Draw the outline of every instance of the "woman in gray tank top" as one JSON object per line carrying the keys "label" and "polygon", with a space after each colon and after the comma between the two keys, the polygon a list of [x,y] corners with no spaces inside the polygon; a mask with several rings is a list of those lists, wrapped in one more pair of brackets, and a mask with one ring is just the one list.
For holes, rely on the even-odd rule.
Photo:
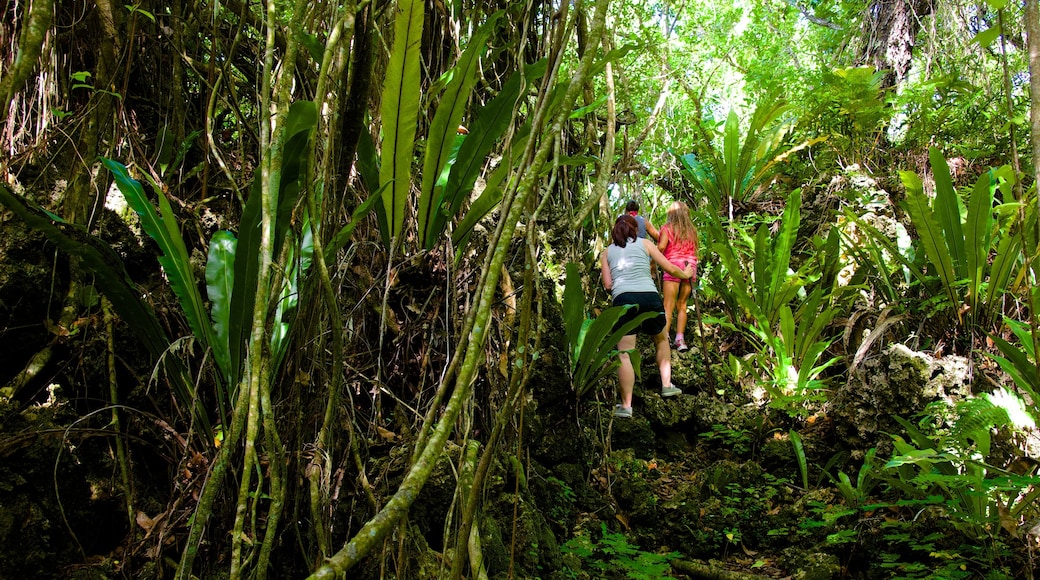
{"label": "woman in gray tank top", "polygon": [[[638,332],[653,336],[656,349],[656,358],[662,381],[661,396],[667,397],[681,394],[681,390],[671,385],[670,350],[666,331],[663,303],[650,273],[651,260],[677,278],[688,279],[693,276],[693,267],[689,266],[684,270],[668,261],[650,240],[637,238],[638,227],[636,221],[631,215],[626,214],[617,218],[611,233],[612,243],[600,256],[602,278],[605,288],[612,293],[614,306],[631,305],[618,321],[618,326],[645,312],[657,312],[657,316],[645,320],[640,326]],[[618,372],[621,403],[615,407],[615,417],[632,417],[632,398],[635,379],[634,369],[628,353],[636,347],[637,334],[624,335],[617,345],[620,361]]]}

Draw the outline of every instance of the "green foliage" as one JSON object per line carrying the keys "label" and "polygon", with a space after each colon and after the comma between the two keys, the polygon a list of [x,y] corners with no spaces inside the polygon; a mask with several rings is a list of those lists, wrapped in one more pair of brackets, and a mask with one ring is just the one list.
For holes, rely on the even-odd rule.
{"label": "green foliage", "polygon": [[218,360],[227,360],[227,350],[216,343],[207,311],[195,281],[186,247],[180,232],[179,225],[168,199],[161,191],[157,191],[159,214],[147,198],[141,184],[130,177],[125,166],[109,159],[103,158],[102,163],[112,174],[127,203],[140,216],[142,228],[158,245],[161,252],[159,261],[174,292],[179,300],[186,319],[195,336],[207,347],[213,348]]}
{"label": "green foliage", "polygon": [[[578,264],[567,263],[563,305],[565,327],[567,338],[571,383],[579,398],[583,396],[601,380],[615,370],[619,364],[616,346],[620,339],[635,330],[643,321],[657,315],[653,313],[643,313],[615,329],[618,320],[630,305],[606,308],[596,319],[586,318],[584,296]],[[640,360],[636,349],[629,353],[634,369],[638,372]]]}
{"label": "green foliage", "polygon": [[[511,75],[496,96],[477,110],[467,134],[458,133],[470,96],[479,79],[481,59],[488,51],[488,41],[499,26],[504,13],[500,11],[489,16],[473,35],[459,60],[436,84],[443,86],[426,138],[416,218],[419,240],[424,248],[431,249],[440,240],[450,221],[458,215],[485,167],[488,156],[510,127],[518,101],[545,72],[547,61],[541,60]],[[365,138],[359,145],[359,161],[370,191],[381,190],[383,203],[379,212],[384,244],[401,235],[412,181],[411,166],[416,144],[420,101],[419,78],[420,46],[423,6],[421,2],[407,2],[400,8],[395,30],[395,41],[383,89],[382,104],[383,135],[381,152],[378,156]],[[480,197],[474,202],[453,233],[452,240],[460,257],[476,224],[500,202],[506,179],[526,146],[529,128],[525,126],[515,132],[511,143],[506,144],[499,163],[492,172]]]}
{"label": "green foliage", "polygon": [[[111,159],[101,159],[104,166],[112,172],[117,187],[140,218],[143,230],[157,243],[161,252],[159,262],[176,296],[195,339],[212,351],[222,385],[216,389],[220,416],[228,417],[245,359],[244,345],[252,323],[258,265],[260,210],[259,180],[254,182],[253,191],[244,207],[239,239],[228,231],[218,231],[210,241],[205,274],[208,308],[201,295],[175,214],[161,187],[155,186],[159,207],[158,212],[146,195],[141,183],[131,177],[125,166]],[[287,122],[289,138],[284,151],[279,203],[277,208],[275,238],[277,247],[288,236],[290,216],[301,192],[302,161],[310,134],[317,120],[313,103],[299,102],[291,106]],[[310,227],[304,226],[302,235],[288,250],[290,258],[277,301],[271,346],[276,366],[284,352],[290,314],[296,305],[303,275],[309,267],[313,245],[310,239]],[[194,404],[194,393],[184,392],[177,397],[190,409]]]}
{"label": "green foliage", "polygon": [[[815,397],[824,385],[820,378],[825,369],[836,362],[835,358],[825,359],[824,354],[832,341],[824,333],[837,311],[829,302],[837,271],[840,239],[834,229],[813,259],[806,261],[797,272],[791,272],[792,254],[800,221],[801,192],[797,188],[789,195],[778,231],[774,236],[766,224],[759,225],[751,250],[740,252],[718,220],[707,220],[706,227],[711,246],[721,263],[723,272],[713,272],[709,280],[713,288],[728,304],[734,326],[760,345],[755,359],[762,374],[760,384],[769,394],[773,405],[795,412],[806,398]],[[804,301],[792,308],[794,301],[805,292],[806,283],[814,278],[817,282]],[[736,240],[746,239],[738,229]]]}
{"label": "green foliage", "polygon": [[[930,148],[930,157],[935,183],[934,203],[925,195],[921,179],[913,172],[901,172],[901,177],[907,192],[906,209],[918,234],[920,244],[951,305],[956,305],[958,321],[965,324],[959,305],[964,304],[968,309],[971,325],[990,322],[1000,305],[1000,292],[1006,288],[1015,264],[1019,259],[1020,244],[1004,230],[995,235],[994,194],[999,187],[1008,199],[1016,178],[1008,166],[991,170],[979,178],[965,207],[953,186],[948,164],[937,149]],[[924,279],[917,268],[910,269],[924,283]],[[1000,241],[993,256],[994,241]]]}
{"label": "green foliage", "polygon": [[710,442],[717,442],[723,447],[731,450],[736,456],[743,456],[750,452],[754,445],[754,440],[752,431],[745,429],[738,429],[732,428],[724,424],[713,424],[710,432],[700,433],[698,436]]}
{"label": "green foliage", "polygon": [[779,163],[797,149],[786,146],[784,140],[793,125],[785,117],[791,108],[779,95],[775,94],[761,100],[752,115],[746,133],[741,137],[740,121],[735,111],[731,110],[725,124],[720,148],[715,145],[715,140],[704,134],[698,152],[677,155],[678,164],[684,176],[706,195],[714,214],[729,206],[731,200],[743,202],[751,198],[758,187],[779,170]]}
{"label": "green foliage", "polygon": [[792,428],[789,432],[789,438],[792,444],[798,464],[799,472],[801,476],[802,485],[804,489],[809,489],[808,470],[808,465],[803,442],[797,431]]}
{"label": "green foliage", "polygon": [[[630,543],[623,533],[609,531],[603,523],[598,541],[590,536],[582,535],[575,536],[560,547],[563,554],[575,556],[579,566],[568,566],[565,572],[571,578],[589,577],[602,578],[623,574],[623,577],[635,580],[653,580],[670,578],[671,567],[670,562],[682,556],[679,552],[658,553],[643,551],[636,545]],[[565,563],[576,560],[565,558]]]}
{"label": "green foliage", "polygon": [[[448,217],[456,215],[460,210],[463,200],[467,198],[481,172],[488,156],[501,136],[510,125],[518,100],[546,71],[547,61],[541,60],[513,73],[496,96],[476,112],[474,121],[470,128],[470,133],[462,143],[456,160],[452,166],[444,187],[442,207]],[[488,214],[500,201],[510,172],[521,159],[530,135],[530,126],[526,122],[514,134],[502,153],[502,159],[487,178],[484,189],[479,197],[471,205],[452,233],[452,243],[457,249],[457,257],[461,255],[476,224]],[[437,226],[437,217],[431,227],[443,229],[443,225]]]}
{"label": "green foliage", "polygon": [[185,367],[177,358],[165,356],[172,345],[153,309],[141,296],[141,292],[131,280],[120,257],[109,247],[81,226],[69,223],[52,213],[29,206],[4,186],[0,184],[0,203],[24,220],[31,227],[41,232],[59,249],[79,259],[82,268],[93,275],[93,283],[109,300],[114,310],[127,324],[158,364],[156,368],[167,370],[175,398],[189,411],[208,441],[212,441],[211,421],[206,411],[199,403],[194,384]]}
{"label": "green foliage", "polygon": [[424,3],[420,0],[403,0],[398,4],[394,30],[394,42],[386,69],[384,79],[381,115],[383,127],[380,173],[380,183],[390,183],[382,196],[391,240],[400,238],[404,222],[404,214],[411,189],[411,171],[421,93],[421,43],[424,15]]}
{"label": "green foliage", "polygon": [[130,278],[123,262],[114,250],[89,233],[81,226],[67,222],[55,214],[30,205],[22,198],[13,194],[6,185],[0,183],[0,203],[34,229],[42,233],[59,249],[80,260],[82,267],[94,275],[94,284],[110,300],[115,311],[128,325],[151,355],[156,359],[160,358],[171,343],[151,306],[140,298],[140,291]]}
{"label": "green foliage", "polygon": [[984,578],[992,580],[1009,580],[1017,576],[1009,569],[1007,557],[1010,553],[1007,544],[997,539],[980,545],[976,543],[958,543],[945,534],[924,532],[912,522],[892,519],[882,523],[884,546],[875,565],[885,577],[910,579],[945,580],[965,578]]}
{"label": "green foliage", "polygon": [[1031,403],[1031,411],[1034,416],[1040,416],[1038,409],[1040,401],[1037,396],[1040,391],[1040,366],[1038,368],[1031,327],[1027,324],[1005,317],[1005,324],[1010,328],[1017,338],[1022,347],[1015,346],[996,333],[989,336],[1004,356],[1000,356],[988,353],[999,365],[1006,372],[1011,376],[1016,387],[1025,394]]}
{"label": "green foliage", "polygon": [[838,471],[836,477],[825,471],[826,475],[838,489],[844,498],[848,506],[859,507],[869,498],[878,481],[874,474],[878,467],[875,462],[877,448],[871,448],[867,452],[859,469],[856,482],[852,482],[851,478],[843,471]]}
{"label": "green foliage", "polygon": [[887,125],[892,109],[881,86],[888,71],[878,71],[871,67],[863,67],[837,68],[825,71],[815,89],[806,95],[807,102],[804,123],[806,129],[815,133],[828,136],[828,142],[845,164],[857,163],[862,164],[874,161],[879,137]]}
{"label": "green foliage", "polygon": [[[929,435],[917,426],[899,417],[894,417],[905,429],[909,439],[893,434],[896,455],[885,464],[882,474],[886,481],[912,497],[941,507],[949,516],[955,527],[972,540],[993,536],[1002,528],[1015,532],[1019,513],[1032,506],[1036,494],[1033,487],[1040,483],[1040,477],[1017,475],[989,462],[1000,459],[991,455],[991,430],[998,429],[1035,429],[1035,420],[1025,409],[1023,402],[1016,396],[1003,390],[981,396],[960,401],[951,409],[954,417],[948,430]],[[945,410],[944,402],[929,407],[929,419],[939,421]]]}
{"label": "green foliage", "polygon": [[[482,54],[488,50],[487,41],[496,28],[503,13],[499,11],[490,16],[472,36],[467,47],[454,67],[443,76],[448,79],[439,104],[433,117],[427,139],[417,214],[419,236],[427,249],[431,249],[446,226],[447,219],[456,213],[466,192],[457,188],[449,192],[445,187],[449,178],[448,173],[458,157],[458,152],[466,135],[457,134],[457,128],[462,121],[470,95],[479,78],[479,67]],[[498,133],[479,136],[493,144],[501,133],[501,127]],[[470,168],[479,170],[479,166]]]}
{"label": "green foliage", "polygon": [[356,208],[352,214],[350,222],[344,226],[330,239],[326,241],[324,252],[324,258],[327,263],[331,262],[336,254],[348,244],[357,225],[368,213],[382,201],[382,190],[378,190]]}

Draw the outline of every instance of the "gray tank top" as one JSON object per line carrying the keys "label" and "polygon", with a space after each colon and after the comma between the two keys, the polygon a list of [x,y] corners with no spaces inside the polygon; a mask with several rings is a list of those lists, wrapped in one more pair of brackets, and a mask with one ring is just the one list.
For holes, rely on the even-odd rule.
{"label": "gray tank top", "polygon": [[621,294],[631,292],[658,292],[650,273],[650,256],[644,245],[643,240],[629,240],[624,248],[611,244],[607,249],[607,259],[612,280],[612,297],[616,298]]}

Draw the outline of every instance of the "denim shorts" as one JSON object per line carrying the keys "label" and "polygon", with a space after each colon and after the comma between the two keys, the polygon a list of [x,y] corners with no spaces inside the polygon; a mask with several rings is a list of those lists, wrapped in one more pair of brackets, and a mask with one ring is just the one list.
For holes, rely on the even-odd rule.
{"label": "denim shorts", "polygon": [[663,303],[660,295],[656,292],[626,292],[613,299],[613,306],[619,306],[631,304],[636,306],[633,308],[629,308],[620,318],[615,326],[615,329],[632,320],[640,314],[648,312],[656,312],[658,316],[648,318],[642,322],[638,328],[639,332],[649,335],[657,335],[665,329],[665,320]]}

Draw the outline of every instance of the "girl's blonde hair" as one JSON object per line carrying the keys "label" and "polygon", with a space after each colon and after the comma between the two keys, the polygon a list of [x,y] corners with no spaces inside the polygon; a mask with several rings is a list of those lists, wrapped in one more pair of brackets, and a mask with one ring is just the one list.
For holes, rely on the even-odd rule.
{"label": "girl's blonde hair", "polygon": [[695,246],[699,246],[698,234],[690,216],[690,212],[686,204],[681,201],[675,201],[668,207],[665,225],[667,225],[676,239],[674,241],[677,243],[685,241],[693,243]]}

